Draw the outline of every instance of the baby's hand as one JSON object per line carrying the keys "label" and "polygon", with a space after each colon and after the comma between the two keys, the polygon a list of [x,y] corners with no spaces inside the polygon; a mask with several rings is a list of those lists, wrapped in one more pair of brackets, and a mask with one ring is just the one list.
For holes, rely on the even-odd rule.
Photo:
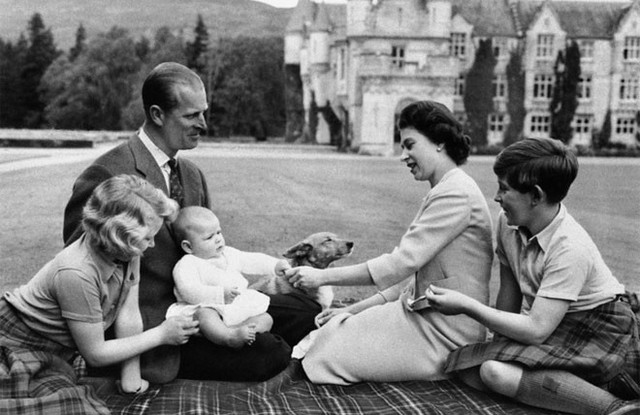
{"label": "baby's hand", "polygon": [[285,271],[289,269],[291,269],[291,267],[290,263],[286,260],[279,260],[276,265],[274,270],[275,274],[282,277],[285,275]]}
{"label": "baby's hand", "polygon": [[224,290],[224,298],[225,304],[229,304],[233,302],[233,301],[240,293],[240,291],[236,288],[229,288],[225,287]]}

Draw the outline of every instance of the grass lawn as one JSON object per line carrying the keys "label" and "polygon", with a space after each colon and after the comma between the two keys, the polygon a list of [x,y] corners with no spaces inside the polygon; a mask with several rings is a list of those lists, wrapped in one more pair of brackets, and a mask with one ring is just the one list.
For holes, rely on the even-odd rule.
{"label": "grass lawn", "polygon": [[[203,145],[185,155],[197,163],[205,173],[210,187],[214,210],[220,218],[227,243],[242,250],[259,251],[278,256],[288,247],[312,232],[329,230],[355,242],[355,253],[340,264],[353,264],[392,250],[408,226],[428,188],[427,184],[414,181],[406,167],[395,158],[380,158],[326,153],[314,155],[308,152],[248,151],[243,148]],[[64,207],[76,177],[90,162],[85,161],[0,172],[1,223],[0,244],[0,289],[5,290],[26,282],[39,268],[62,248],[61,230]],[[581,170],[566,202],[568,209],[592,236],[615,275],[632,290],[640,291],[640,280],[636,276],[640,266],[640,159],[581,159]],[[497,185],[491,170],[492,157],[475,157],[463,168],[475,178],[486,196],[494,219],[499,211],[492,199]],[[359,299],[374,292],[373,287],[342,287],[336,289],[338,299]],[[494,294],[497,282],[494,275],[493,282]]]}

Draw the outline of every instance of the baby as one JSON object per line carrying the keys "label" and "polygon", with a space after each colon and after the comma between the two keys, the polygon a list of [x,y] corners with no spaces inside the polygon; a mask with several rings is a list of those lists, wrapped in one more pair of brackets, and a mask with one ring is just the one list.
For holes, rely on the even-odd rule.
{"label": "baby", "polygon": [[219,220],[211,210],[202,207],[192,206],[181,209],[173,225],[177,240],[186,254],[178,261],[173,270],[175,286],[174,292],[178,302],[168,308],[167,317],[178,315],[192,315],[199,321],[201,333],[213,343],[234,348],[239,348],[253,344],[257,333],[270,331],[273,322],[271,316],[266,313],[269,303],[269,297],[257,291],[248,289],[248,282],[245,276],[282,275],[285,269],[291,268],[288,262],[260,253],[244,252],[225,245]]}

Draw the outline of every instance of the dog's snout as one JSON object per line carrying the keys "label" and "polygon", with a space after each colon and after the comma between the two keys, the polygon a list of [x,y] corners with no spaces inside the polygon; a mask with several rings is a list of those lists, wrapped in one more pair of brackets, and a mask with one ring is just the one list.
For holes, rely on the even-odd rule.
{"label": "dog's snout", "polygon": [[346,241],[346,245],[350,250],[354,245],[354,243],[350,241],[348,241],[347,243]]}

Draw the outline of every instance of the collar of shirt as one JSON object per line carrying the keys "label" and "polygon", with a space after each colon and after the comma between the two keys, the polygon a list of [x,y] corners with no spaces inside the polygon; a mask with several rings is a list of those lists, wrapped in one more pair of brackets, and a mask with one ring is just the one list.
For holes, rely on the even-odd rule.
{"label": "collar of shirt", "polygon": [[168,166],[168,162],[171,158],[167,154],[162,151],[159,147],[155,145],[151,139],[146,133],[143,128],[139,128],[138,135],[142,142],[148,150],[157,164],[160,168],[163,174],[168,190],[169,188],[169,183],[170,167]]}
{"label": "collar of shirt", "polygon": [[547,251],[557,230],[560,226],[566,214],[566,208],[562,203],[558,212],[552,221],[542,230],[537,234],[529,237],[527,233],[518,228],[517,230],[524,245],[527,245],[535,241],[543,252]]}
{"label": "collar of shirt", "polygon": [[113,260],[109,259],[100,252],[94,249],[88,241],[85,234],[83,235],[80,243],[84,245],[87,252],[89,252],[96,266],[101,281],[106,284],[113,278],[118,278],[121,283],[124,279],[124,267],[121,263],[120,265]]}

